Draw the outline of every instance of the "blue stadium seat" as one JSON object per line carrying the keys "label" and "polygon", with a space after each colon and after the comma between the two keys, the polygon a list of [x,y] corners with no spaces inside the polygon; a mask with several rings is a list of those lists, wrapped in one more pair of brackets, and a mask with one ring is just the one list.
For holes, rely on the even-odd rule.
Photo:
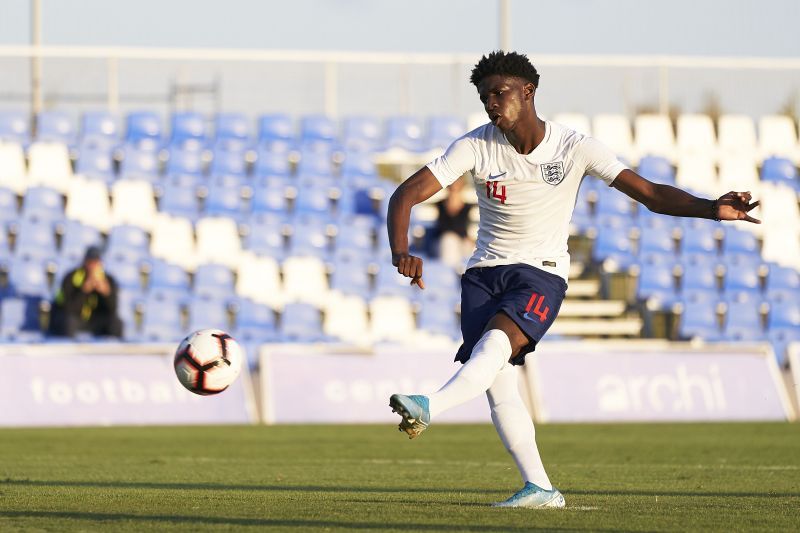
{"label": "blue stadium seat", "polygon": [[76,130],[72,119],[67,113],[59,111],[42,111],[37,118],[37,132],[36,137],[37,141],[46,142],[57,142],[72,147],[76,144]]}
{"label": "blue stadium seat", "polygon": [[216,264],[203,264],[197,268],[194,279],[193,293],[195,296],[215,298],[227,298],[234,294],[234,276],[232,271],[228,268],[222,265]]}
{"label": "blue stadium seat", "polygon": [[238,223],[244,215],[242,188],[237,176],[218,176],[209,180],[204,205],[204,212],[205,216],[220,216],[234,218]]}
{"label": "blue stadium seat", "polygon": [[367,225],[351,224],[344,223],[338,227],[335,242],[335,249],[351,249],[362,250],[366,252],[372,252],[374,249],[373,227]]}
{"label": "blue stadium seat", "polygon": [[675,248],[671,229],[665,228],[642,227],[640,235],[638,249],[640,256],[645,253],[651,252],[667,254],[675,253]]}
{"label": "blue stadium seat", "polygon": [[11,293],[17,296],[24,297],[49,298],[50,294],[50,288],[47,279],[46,270],[42,261],[38,259],[22,259],[18,258],[11,261],[9,265],[9,288]]}
{"label": "blue stadium seat", "polygon": [[117,294],[117,313],[120,319],[123,323],[123,331],[124,339],[137,339],[137,329],[138,325],[136,316],[138,307],[144,301],[144,297],[141,291],[120,288]]}
{"label": "blue stadium seat", "polygon": [[783,301],[774,301],[770,302],[767,326],[770,331],[775,328],[792,327],[796,328],[800,327],[800,301],[794,300],[785,300]]}
{"label": "blue stadium seat", "polygon": [[5,232],[7,224],[11,222],[15,222],[19,218],[17,197],[16,193],[9,189],[0,187],[0,232]]}
{"label": "blue stadium seat", "polygon": [[381,127],[380,122],[376,117],[360,116],[346,117],[343,122],[343,146],[345,150],[363,153],[369,153],[375,151],[380,147],[381,139]]}
{"label": "blue stadium seat", "polygon": [[45,222],[53,223],[62,221],[65,217],[64,204],[64,199],[61,193],[53,188],[42,186],[28,188],[23,199],[21,214],[23,219],[34,220]]}
{"label": "blue stadium seat", "polygon": [[217,149],[214,152],[209,172],[210,176],[225,175],[231,175],[242,176],[246,175],[247,169],[246,155],[244,151],[240,150],[223,150]]}
{"label": "blue stadium seat", "polygon": [[15,258],[29,258],[38,260],[53,259],[58,255],[56,245],[56,240],[52,222],[45,220],[23,218],[20,222],[16,234],[14,254]]}
{"label": "blue stadium seat", "polygon": [[658,156],[645,156],[640,159],[637,173],[650,180],[658,183],[671,184],[675,184],[675,172],[670,162],[666,158]]}
{"label": "blue stadium seat", "polygon": [[391,117],[387,120],[387,131],[385,139],[386,148],[399,148],[414,152],[418,152],[423,151],[427,148],[424,144],[424,132],[422,122],[416,118],[405,116]]}
{"label": "blue stadium seat", "polygon": [[25,148],[31,143],[31,129],[27,114],[21,111],[0,111],[0,141],[5,142],[14,142],[20,144]]}
{"label": "blue stadium seat", "polygon": [[297,170],[298,177],[303,178],[308,178],[323,177],[328,178],[332,176],[333,172],[333,167],[331,159],[328,153],[324,152],[302,152],[300,161]]}
{"label": "blue stadium seat", "polygon": [[437,260],[429,260],[425,262],[423,270],[423,276],[426,286],[426,295],[440,295],[444,298],[449,298],[450,295],[460,292],[460,277],[451,267]]}
{"label": "blue stadium seat", "polygon": [[196,188],[193,184],[188,186],[179,179],[173,179],[169,178],[163,186],[159,204],[159,210],[170,215],[184,217],[194,221],[198,219],[200,212],[200,204]]}
{"label": "blue stadium seat", "polygon": [[113,146],[119,142],[119,133],[116,116],[106,111],[90,111],[84,113],[82,119],[81,134],[81,145],[100,145],[108,147]]}
{"label": "blue stadium seat", "polygon": [[353,294],[368,300],[370,293],[370,278],[366,264],[345,259],[340,257],[333,264],[333,272],[331,273],[330,286],[331,290],[337,290],[344,294]]}
{"label": "blue stadium seat", "polygon": [[[266,305],[258,303],[246,298],[241,298],[236,303],[234,307],[236,311],[236,325],[233,330],[235,339],[240,342],[248,343],[255,342],[271,342],[277,340],[277,329],[275,315],[274,311]],[[250,358],[255,360],[255,354],[251,354]]]}
{"label": "blue stadium seat", "polygon": [[173,293],[180,298],[188,295],[190,291],[190,283],[188,273],[181,267],[177,265],[169,263],[163,260],[157,259],[151,263],[149,275],[149,290],[156,290]]}
{"label": "blue stadium seat", "polygon": [[254,184],[250,206],[251,213],[255,215],[265,213],[274,213],[280,215],[286,215],[289,211],[289,204],[287,196],[287,192],[290,188],[285,180],[278,178],[273,179],[267,178],[258,178],[253,180]]}
{"label": "blue stadium seat", "polygon": [[289,244],[289,255],[314,255],[322,258],[326,258],[330,251],[328,232],[328,225],[323,221],[317,219],[305,217],[293,224]]}
{"label": "blue stadium seat", "polygon": [[594,259],[598,261],[613,260],[619,268],[625,269],[636,262],[636,258],[633,253],[631,243],[628,234],[628,230],[624,228],[619,228],[607,227],[599,231],[595,240],[592,254]]}
{"label": "blue stadium seat", "polygon": [[717,283],[716,270],[714,265],[692,264],[687,264],[681,260],[682,272],[680,279],[681,291],[683,293],[687,291],[698,290],[718,293]]}
{"label": "blue stadium seat", "polygon": [[255,177],[271,177],[275,176],[284,177],[289,176],[291,167],[286,154],[279,152],[275,152],[261,148],[258,150],[254,173]]}
{"label": "blue stadium seat", "polygon": [[0,340],[32,341],[41,340],[42,336],[39,318],[39,312],[41,300],[37,298],[14,298],[4,298],[0,304]]}
{"label": "blue stadium seat", "polygon": [[156,113],[148,111],[130,112],[127,117],[126,142],[135,145],[145,145],[153,149],[159,147],[162,143],[162,127],[160,118]]}
{"label": "blue stadium seat", "polygon": [[300,187],[297,192],[297,196],[294,201],[293,212],[295,216],[304,215],[310,215],[327,216],[331,214],[331,201],[328,191],[312,187]]}
{"label": "blue stadium seat", "polygon": [[301,118],[300,131],[300,141],[305,151],[309,150],[323,152],[329,151],[337,139],[337,124],[333,119],[323,115],[309,115]]}
{"label": "blue stadium seat", "polygon": [[279,332],[283,340],[294,342],[308,342],[322,340],[324,336],[322,330],[322,321],[320,311],[309,304],[301,303],[290,303],[285,306],[281,315]]}
{"label": "blue stadium seat", "polygon": [[718,325],[716,307],[716,303],[712,302],[683,302],[683,311],[680,318],[679,336],[684,339],[690,339],[696,337],[713,340],[717,339],[721,333]]}
{"label": "blue stadium seat", "polygon": [[750,263],[741,263],[740,262],[726,262],[725,275],[723,279],[723,289],[726,293],[736,291],[740,292],[744,291],[756,293],[761,293],[761,287],[758,266]]}
{"label": "blue stadium seat", "polygon": [[174,113],[171,118],[171,145],[180,147],[185,144],[200,145],[205,145],[208,136],[206,120],[200,113],[187,111]]}
{"label": "blue stadium seat", "polygon": [[172,148],[169,153],[169,157],[166,167],[166,175],[172,175],[184,174],[187,175],[202,175],[204,165],[202,151],[188,145],[186,148]]}
{"label": "blue stadium seat", "polygon": [[420,298],[419,289],[415,286],[410,286],[410,279],[399,274],[396,268],[391,265],[388,261],[380,261],[379,267],[373,291],[373,296],[400,296],[412,301],[416,301]]}
{"label": "blue stadium seat", "polygon": [[421,307],[417,320],[417,328],[431,333],[444,335],[454,340],[460,338],[460,328],[454,308],[448,302],[434,303],[437,300],[427,300]]}
{"label": "blue stadium seat", "polygon": [[282,259],[286,254],[285,238],[282,233],[282,229],[280,225],[252,223],[251,218],[250,230],[244,240],[244,245],[245,249],[253,251],[257,254],[272,257],[278,259]]}
{"label": "blue stadium seat", "polygon": [[428,133],[427,144],[429,148],[435,148],[446,149],[452,142],[466,133],[466,126],[462,120],[457,117],[451,116],[434,116],[429,118],[428,123]]}
{"label": "blue stadium seat", "polygon": [[114,227],[110,230],[105,258],[117,257],[121,257],[133,262],[137,262],[149,258],[149,240],[145,231],[140,227],[129,225],[119,225]]}
{"label": "blue stadium seat", "polygon": [[610,215],[624,217],[631,217],[633,214],[633,207],[631,199],[626,195],[610,187],[598,189],[598,196],[595,208],[595,212],[596,216]]}
{"label": "blue stadium seat", "polygon": [[360,178],[364,177],[369,178],[368,183],[377,178],[377,171],[373,153],[369,152],[364,153],[360,152],[347,152],[344,157],[341,172],[342,181],[348,182],[356,178]]}
{"label": "blue stadium seat", "polygon": [[767,333],[767,338],[772,345],[776,360],[780,366],[785,366],[788,364],[788,344],[795,342],[800,342],[800,328],[788,326],[790,327],[772,327]]}
{"label": "blue stadium seat", "polygon": [[147,296],[143,305],[142,329],[139,339],[143,341],[156,342],[178,342],[185,334],[182,325],[181,303],[175,299],[166,297],[162,294],[150,292]]}
{"label": "blue stadium seat", "polygon": [[764,334],[761,322],[760,305],[760,298],[749,298],[743,295],[738,301],[727,301],[726,308],[724,334],[729,337],[733,336],[734,331],[744,340]]}
{"label": "blue stadium seat", "polygon": [[638,279],[637,296],[641,300],[656,299],[660,302],[662,307],[668,307],[677,300],[677,295],[672,265],[666,264],[654,264],[642,265],[641,271]]}
{"label": "blue stadium seat", "polygon": [[104,260],[104,268],[115,280],[120,288],[134,291],[141,292],[142,288],[141,269],[137,262],[128,260],[125,256],[110,256]]}
{"label": "blue stadium seat", "polygon": [[716,256],[717,252],[717,242],[713,232],[703,228],[683,228],[680,242],[681,252],[682,255],[696,253],[712,256]]}
{"label": "blue stadium seat", "polygon": [[765,181],[788,184],[797,190],[798,186],[798,171],[794,164],[791,160],[786,158],[773,156],[765,159],[762,166],[761,173],[761,179]]}
{"label": "blue stadium seat", "polygon": [[775,264],[770,264],[767,278],[766,279],[766,291],[768,295],[773,291],[783,290],[800,291],[800,272],[790,267],[786,267]]}
{"label": "blue stadium seat", "polygon": [[99,144],[83,144],[79,151],[79,157],[76,163],[76,173],[91,179],[97,179],[109,184],[115,179],[114,163],[110,146]]}
{"label": "blue stadium seat", "polygon": [[210,328],[220,329],[226,331],[230,330],[228,316],[227,305],[224,299],[211,297],[207,296],[196,296],[191,299],[188,306],[189,322],[188,330],[193,331]]}
{"label": "blue stadium seat", "polygon": [[120,164],[119,177],[125,179],[139,179],[154,182],[158,179],[160,170],[160,165],[157,152],[151,146],[145,145],[138,147],[128,143],[123,149],[123,157]]}
{"label": "blue stadium seat", "polygon": [[[8,240],[8,235],[4,228],[0,228],[0,265],[6,265],[12,256],[11,251]],[[3,290],[0,287],[0,296],[1,298]]]}
{"label": "blue stadium seat", "polygon": [[235,151],[240,151],[247,147],[250,141],[250,124],[247,116],[241,113],[232,113],[218,113],[215,118],[215,124],[216,148],[220,149]]}
{"label": "blue stadium seat", "polygon": [[722,253],[725,255],[732,253],[740,253],[753,254],[757,256],[761,253],[758,241],[755,235],[748,231],[741,230],[727,224],[724,228],[724,238],[722,244]]}
{"label": "blue stadium seat", "polygon": [[63,227],[63,235],[59,252],[59,257],[63,260],[68,260],[76,264],[83,259],[86,249],[90,246],[101,246],[103,241],[102,236],[97,228],[91,227],[74,220],[66,220]]}
{"label": "blue stadium seat", "polygon": [[258,125],[258,138],[259,144],[269,143],[276,140],[288,141],[291,142],[294,138],[294,125],[292,117],[286,114],[274,113],[276,114],[267,114],[259,116]]}

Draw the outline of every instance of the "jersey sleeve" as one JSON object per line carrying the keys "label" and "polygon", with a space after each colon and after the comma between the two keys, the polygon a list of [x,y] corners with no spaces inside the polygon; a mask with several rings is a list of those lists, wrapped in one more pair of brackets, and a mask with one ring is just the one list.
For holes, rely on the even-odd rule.
{"label": "jersey sleeve", "polygon": [[586,165],[586,174],[600,178],[609,186],[620,173],[628,168],[625,164],[619,161],[613,151],[599,141],[591,137],[586,137],[581,144],[581,149]]}
{"label": "jersey sleeve", "polygon": [[453,142],[448,148],[443,155],[426,164],[443,188],[448,186],[454,182],[465,173],[474,169],[476,162],[476,154],[473,142],[467,137],[462,137]]}

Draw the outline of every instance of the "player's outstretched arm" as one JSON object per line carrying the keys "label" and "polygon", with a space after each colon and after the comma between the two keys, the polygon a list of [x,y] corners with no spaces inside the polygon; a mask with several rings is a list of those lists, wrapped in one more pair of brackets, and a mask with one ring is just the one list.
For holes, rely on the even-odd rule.
{"label": "player's outstretched arm", "polygon": [[740,220],[759,224],[760,220],[754,218],[749,215],[750,211],[759,205],[759,201],[753,202],[750,192],[729,192],[714,200],[698,198],[681,189],[663,184],[657,184],[650,181],[630,170],[626,169],[622,171],[612,183],[612,186],[644,205],[652,212],[675,216],[702,218],[718,220]]}
{"label": "player's outstretched arm", "polygon": [[411,278],[411,284],[415,284],[424,290],[424,283],[422,279],[422,259],[409,254],[408,234],[411,210],[413,206],[426,200],[443,188],[428,167],[423,167],[400,185],[391,196],[388,207],[387,224],[389,241],[392,253],[392,264],[397,268],[399,273]]}

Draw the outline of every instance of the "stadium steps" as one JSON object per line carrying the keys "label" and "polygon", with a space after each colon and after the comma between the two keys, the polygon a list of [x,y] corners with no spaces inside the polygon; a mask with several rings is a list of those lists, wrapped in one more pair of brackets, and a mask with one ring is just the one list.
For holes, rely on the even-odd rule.
{"label": "stadium steps", "polygon": [[558,320],[554,322],[550,329],[550,333],[558,335],[569,336],[594,337],[634,337],[639,336],[643,325],[643,320],[639,317],[619,318],[612,319],[602,318],[571,318],[560,315]]}

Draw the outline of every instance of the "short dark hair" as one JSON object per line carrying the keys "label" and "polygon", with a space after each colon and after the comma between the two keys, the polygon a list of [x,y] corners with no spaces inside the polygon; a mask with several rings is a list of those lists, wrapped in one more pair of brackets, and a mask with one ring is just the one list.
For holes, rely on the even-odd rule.
{"label": "short dark hair", "polygon": [[526,55],[515,52],[505,52],[500,50],[491,52],[488,56],[484,55],[478,62],[473,69],[471,73],[470,82],[477,87],[484,78],[494,75],[514,76],[527,80],[538,88],[539,84],[539,74]]}

